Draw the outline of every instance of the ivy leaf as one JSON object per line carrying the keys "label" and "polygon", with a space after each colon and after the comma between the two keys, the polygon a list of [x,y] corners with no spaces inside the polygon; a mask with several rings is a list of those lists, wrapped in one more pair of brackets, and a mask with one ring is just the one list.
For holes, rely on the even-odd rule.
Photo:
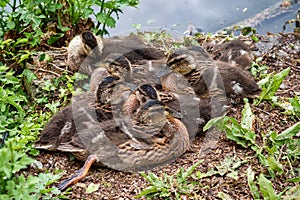
{"label": "ivy leaf", "polygon": [[34,80],[38,77],[34,74],[36,73],[34,73],[30,70],[26,69],[24,69],[23,73],[23,77],[25,77],[25,78],[28,83],[32,83],[32,80]]}
{"label": "ivy leaf", "polygon": [[7,24],[7,28],[11,30],[13,30],[14,29],[16,25],[14,21],[8,21]]}
{"label": "ivy leaf", "polygon": [[223,200],[233,200],[233,198],[229,195],[223,192],[218,192],[218,193],[217,197]]}

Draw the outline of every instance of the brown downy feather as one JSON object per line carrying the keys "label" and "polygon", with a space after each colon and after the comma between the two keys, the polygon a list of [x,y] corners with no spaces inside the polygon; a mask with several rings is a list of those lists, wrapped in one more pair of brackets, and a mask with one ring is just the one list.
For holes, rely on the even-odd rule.
{"label": "brown downy feather", "polygon": [[214,58],[220,61],[227,62],[231,64],[242,68],[243,69],[250,67],[252,62],[253,62],[253,56],[251,53],[249,46],[242,41],[240,40],[233,40],[220,44],[213,48],[214,54],[220,54],[219,59],[218,57]]}

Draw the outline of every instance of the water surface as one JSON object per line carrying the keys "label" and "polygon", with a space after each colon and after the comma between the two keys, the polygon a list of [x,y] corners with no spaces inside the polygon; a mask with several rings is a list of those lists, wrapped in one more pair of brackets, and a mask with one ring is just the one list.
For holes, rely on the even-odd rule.
{"label": "water surface", "polygon": [[[123,32],[134,31],[132,24],[141,24],[142,28],[149,27],[155,27],[166,28],[183,33],[189,23],[192,22],[195,26],[200,28],[207,32],[213,32],[236,23],[244,19],[251,17],[272,5],[281,2],[280,0],[174,0],[170,1],[154,0],[140,0],[140,5],[136,8],[126,8],[117,23],[116,28],[110,30],[111,35],[119,34]],[[299,3],[293,7],[293,9],[285,14],[281,15],[274,19],[272,19],[261,24],[261,26],[256,27],[260,34],[266,34],[267,31],[275,33],[282,31],[282,26],[286,20],[295,18],[297,11],[300,8]]]}

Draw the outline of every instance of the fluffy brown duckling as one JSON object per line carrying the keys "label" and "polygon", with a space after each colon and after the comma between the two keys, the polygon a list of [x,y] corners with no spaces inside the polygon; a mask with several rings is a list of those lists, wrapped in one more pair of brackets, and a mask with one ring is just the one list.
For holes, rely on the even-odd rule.
{"label": "fluffy brown duckling", "polygon": [[[129,106],[125,103],[123,109],[131,112],[140,106],[140,102],[144,102],[146,100],[137,100],[136,96],[140,96],[144,97],[153,95],[151,99],[157,99],[162,102],[170,108],[178,114],[175,115],[181,114],[181,119],[188,128],[188,131],[190,135],[190,139],[193,139],[197,132],[201,131],[200,128],[210,119],[211,115],[210,109],[211,107],[211,101],[205,100],[200,100],[195,94],[194,90],[184,76],[179,73],[173,72],[166,75],[160,75],[162,69],[165,65],[164,60],[157,60],[149,61],[143,64],[132,64],[124,55],[114,54],[114,56],[109,56],[109,62],[106,62],[105,68],[112,74],[117,76],[124,81],[122,83],[129,86],[136,91],[128,98],[133,98],[132,103],[135,98],[135,106]],[[183,62],[177,66],[183,66]],[[201,110],[198,109],[200,106]]]}
{"label": "fluffy brown duckling", "polygon": [[242,40],[233,40],[220,44],[213,48],[213,49],[218,56],[220,58],[217,58],[219,61],[226,62],[232,65],[240,67],[243,69],[246,69],[250,67],[253,61],[253,55],[252,55],[250,50],[249,45],[245,44]]}
{"label": "fluffy brown duckling", "polygon": [[[122,171],[139,171],[152,168],[170,161],[182,155],[189,148],[189,134],[184,124],[178,119],[172,116],[165,105],[153,97],[147,97],[150,94],[138,93],[138,100],[145,98],[141,96],[145,94],[148,100],[141,102],[139,108],[130,111],[130,118],[127,112],[111,119],[111,116],[102,114],[103,104],[98,102],[94,94],[81,95],[74,99],[71,105],[68,106],[54,115],[44,128],[39,139],[35,144],[35,148],[53,151],[71,152],[78,159],[83,161],[86,160],[85,165],[71,177],[60,184],[58,188],[63,190],[84,178],[93,163],[103,166]],[[105,91],[105,87],[111,87],[115,80],[109,78],[102,81],[102,85],[97,89]],[[127,105],[133,105],[130,101]],[[99,112],[102,117],[99,119]],[[109,101],[109,97],[104,101]],[[129,102],[132,98],[128,98]]]}
{"label": "fluffy brown duckling", "polygon": [[111,54],[119,54],[125,56],[131,63],[132,64],[137,64],[141,62],[144,63],[145,61],[154,60],[159,60],[164,58],[164,53],[156,48],[153,47],[145,43],[138,35],[134,34],[131,34],[128,36],[121,37],[117,36],[109,38],[103,40],[103,52],[100,59],[102,60],[106,58]]}
{"label": "fluffy brown duckling", "polygon": [[176,50],[173,54],[171,54],[168,59],[167,62],[168,67],[173,71],[181,73],[187,79],[197,95],[200,97],[203,95],[218,96],[218,98],[224,98],[220,102],[224,102],[226,96],[229,98],[234,98],[238,97],[240,100],[244,97],[251,97],[259,92],[260,90],[252,75],[247,71],[224,62],[214,62],[204,50],[200,47],[190,47],[192,48]]}
{"label": "fluffy brown duckling", "polygon": [[70,68],[71,71],[75,72],[79,71],[84,73],[91,74],[94,68],[92,65],[98,62],[98,57],[102,54],[103,44],[101,38],[97,36],[95,36],[92,32],[88,31],[84,31],[79,35],[75,36],[70,42],[67,49],[68,55],[68,64]]}

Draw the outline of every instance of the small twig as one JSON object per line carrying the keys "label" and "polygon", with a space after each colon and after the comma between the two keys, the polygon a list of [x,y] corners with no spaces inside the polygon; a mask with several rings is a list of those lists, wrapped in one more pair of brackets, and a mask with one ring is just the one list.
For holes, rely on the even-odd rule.
{"label": "small twig", "polygon": [[[298,87],[298,85],[296,85],[288,89],[282,90],[279,91],[278,94],[284,94],[291,93],[289,92],[296,90],[294,89]],[[283,99],[284,99],[284,98],[283,97]]]}
{"label": "small twig", "polygon": [[282,148],[281,146],[279,153],[277,162],[278,161],[281,159],[282,155],[283,149],[286,145],[285,143],[283,146],[282,144]]}
{"label": "small twig", "polygon": [[46,42],[45,44],[42,45],[44,45],[50,49],[51,50],[63,50],[61,49],[66,50],[68,49],[65,47],[54,47],[50,45],[49,46]]}
{"label": "small twig", "polygon": [[58,77],[60,77],[60,75],[59,74],[52,71],[39,68],[31,67],[27,68],[30,69],[39,71],[41,71],[45,72],[50,73]]}
{"label": "small twig", "polygon": [[255,107],[253,108],[264,113],[268,115],[270,115],[270,113],[259,108]]}
{"label": "small twig", "polygon": [[73,75],[73,72],[66,69],[61,68],[52,63],[47,63],[50,65],[61,71],[65,71],[69,73],[72,73]]}

